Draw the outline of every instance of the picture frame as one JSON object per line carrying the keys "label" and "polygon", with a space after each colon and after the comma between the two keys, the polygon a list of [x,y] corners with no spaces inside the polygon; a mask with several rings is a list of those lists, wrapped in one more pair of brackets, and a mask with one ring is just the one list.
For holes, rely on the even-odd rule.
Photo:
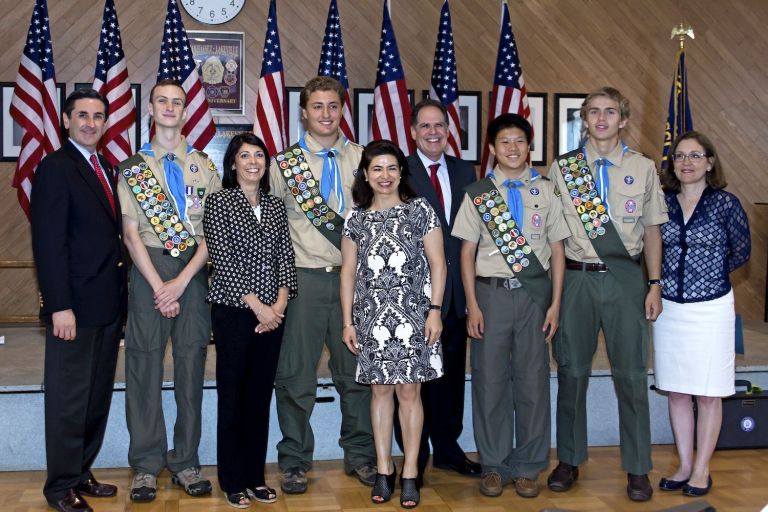
{"label": "picture frame", "polygon": [[303,87],[286,87],[288,110],[288,146],[295,144],[303,135],[305,131],[305,128],[301,118],[300,95]]}
{"label": "picture frame", "polygon": [[531,115],[531,122],[533,129],[533,139],[530,148],[530,158],[532,166],[545,166],[547,162],[547,93],[533,93],[527,93]]}
{"label": "picture frame", "polygon": [[[2,91],[1,99],[2,103],[2,123],[0,123],[0,139],[2,142],[0,156],[0,161],[11,162],[17,161],[21,150],[21,141],[23,134],[23,130],[21,126],[13,120],[10,114],[10,106],[12,101],[13,91],[15,86],[15,82],[0,82],[0,87]],[[59,128],[62,133],[62,140],[64,139],[62,129],[62,109],[66,96],[66,84],[57,82],[56,86],[59,100],[56,106],[59,119]]]}
{"label": "picture frame", "polygon": [[[136,110],[136,118],[129,130],[129,140],[132,154],[137,152],[143,142],[141,139],[141,126],[140,122],[141,114],[141,103],[142,99],[141,92],[141,84],[137,83],[130,84],[133,99]],[[74,90],[88,89],[93,87],[93,83],[74,83]]]}
{"label": "picture frame", "polygon": [[187,35],[199,74],[212,115],[233,116],[244,115],[245,100],[244,95],[244,75],[245,59],[244,52],[245,44],[243,32],[187,30]]}
{"label": "picture frame", "polygon": [[580,117],[580,111],[583,101],[587,95],[585,94],[563,93],[555,93],[555,114],[554,145],[555,149],[554,158],[568,152],[580,147],[583,143],[581,132],[582,124]]}
{"label": "picture frame", "polygon": [[244,132],[252,132],[253,128],[253,124],[216,124],[216,131],[214,136],[204,149],[204,151],[215,165],[221,178],[223,175],[223,164],[224,154],[229,143],[234,135]]}
{"label": "picture frame", "polygon": [[[480,163],[482,143],[481,138],[482,127],[481,120],[481,101],[482,93],[479,91],[459,91],[458,97],[459,101],[459,115],[460,123],[459,130],[460,136],[461,154],[460,158],[478,164]],[[425,89],[422,93],[422,99],[427,99],[429,96],[429,91]]]}
{"label": "picture frame", "polygon": [[[358,144],[365,146],[371,141],[371,133],[373,113],[374,93],[374,89],[368,88],[359,88],[354,90],[354,104],[355,130]],[[415,93],[413,89],[409,89],[408,94],[411,107],[414,103]]]}

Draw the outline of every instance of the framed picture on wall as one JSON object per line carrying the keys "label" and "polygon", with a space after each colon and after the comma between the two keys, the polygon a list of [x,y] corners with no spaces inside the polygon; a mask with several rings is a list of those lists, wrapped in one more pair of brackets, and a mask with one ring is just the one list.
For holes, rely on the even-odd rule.
{"label": "framed picture on wall", "polygon": [[528,93],[529,106],[531,113],[531,122],[533,129],[533,138],[530,149],[531,166],[543,166],[547,164],[547,97],[547,93]]}
{"label": "framed picture on wall", "polygon": [[224,154],[231,139],[236,135],[243,132],[252,132],[253,128],[253,124],[216,124],[216,131],[214,136],[204,149],[204,152],[209,156],[211,160],[216,166],[220,177],[223,176],[223,164]]}
{"label": "framed picture on wall", "polygon": [[[136,110],[136,118],[129,129],[129,140],[132,153],[136,153],[142,144],[141,137],[141,131],[139,122],[141,110],[141,84],[136,83],[131,85],[131,90],[134,103]],[[75,83],[74,88],[76,90],[92,88],[93,83]]]}
{"label": "framed picture on wall", "polygon": [[[0,86],[2,89],[2,123],[0,123],[0,140],[2,140],[2,152],[0,155],[0,161],[16,161],[20,155],[23,132],[22,127],[14,121],[10,114],[10,106],[12,101],[13,91],[15,84],[14,82],[0,82]],[[61,132],[61,119],[62,107],[66,97],[66,88],[64,83],[57,83],[58,100],[56,107],[59,119],[59,128]]]}
{"label": "framed picture on wall", "polygon": [[288,106],[288,145],[290,146],[296,143],[305,131],[301,118],[300,95],[302,87],[286,87]]}
{"label": "framed picture on wall", "polygon": [[[374,89],[362,88],[354,90],[354,103],[355,131],[358,143],[364,146],[369,143],[372,137],[373,104],[374,102]],[[415,94],[413,89],[408,89],[408,95],[411,106],[413,106]],[[410,119],[408,123],[410,126]]]}
{"label": "framed picture on wall", "polygon": [[[481,107],[480,109],[481,92],[477,91],[459,91],[459,117],[460,125],[459,129],[461,154],[462,159],[473,162],[477,164],[480,162],[482,142]],[[427,99],[429,96],[429,90],[422,90],[422,99]]]}
{"label": "framed picture on wall", "polygon": [[230,116],[243,115],[244,111],[244,32],[198,31],[188,30],[187,35],[206,97],[213,115],[223,115]]}
{"label": "framed picture on wall", "polygon": [[587,94],[556,93],[555,96],[555,128],[554,132],[555,152],[555,157],[573,150],[583,145],[582,134],[582,122],[580,116],[580,111],[583,101]]}

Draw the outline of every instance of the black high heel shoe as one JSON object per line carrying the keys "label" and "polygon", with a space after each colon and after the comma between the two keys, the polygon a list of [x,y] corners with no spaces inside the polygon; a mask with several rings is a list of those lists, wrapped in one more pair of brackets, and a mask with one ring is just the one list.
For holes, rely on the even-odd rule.
{"label": "black high heel shoe", "polygon": [[396,467],[393,462],[393,468],[392,473],[388,475],[379,473],[377,472],[373,488],[371,492],[371,499],[374,504],[382,504],[390,501],[394,491],[396,478]]}
{"label": "black high heel shoe", "polygon": [[[400,482],[401,486],[400,503],[401,507],[405,509],[411,509],[417,507],[420,501],[420,492],[417,483],[417,478],[404,478],[401,476]],[[414,504],[406,504],[411,502]]]}
{"label": "black high heel shoe", "polygon": [[708,476],[708,482],[707,487],[703,488],[697,487],[692,486],[686,483],[682,488],[682,494],[686,496],[693,497],[700,497],[704,496],[708,493],[712,486],[713,482],[711,476]]}

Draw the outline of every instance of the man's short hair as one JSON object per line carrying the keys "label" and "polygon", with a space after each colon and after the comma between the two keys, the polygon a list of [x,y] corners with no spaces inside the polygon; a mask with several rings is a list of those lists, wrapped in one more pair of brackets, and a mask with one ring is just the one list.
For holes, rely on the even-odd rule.
{"label": "man's short hair", "polygon": [[446,128],[449,123],[449,118],[448,113],[446,107],[442,103],[431,98],[427,98],[417,103],[413,108],[411,116],[411,126],[415,128],[418,123],[418,114],[423,108],[430,107],[438,108],[442,113],[446,123]]}
{"label": "man's short hair", "polygon": [[106,97],[105,97],[97,91],[91,88],[81,89],[73,91],[66,99],[62,111],[69,118],[71,118],[72,111],[74,110],[75,102],[81,99],[96,99],[102,101],[104,108],[105,120],[108,116],[109,112],[109,102]]}
{"label": "man's short hair", "polygon": [[494,145],[498,135],[502,130],[510,128],[517,128],[524,132],[528,144],[530,145],[532,138],[532,128],[530,123],[523,117],[514,113],[503,113],[489,123],[487,131],[487,140],[490,145]]}
{"label": "man's short hair", "polygon": [[591,100],[597,97],[606,97],[617,102],[619,106],[621,120],[629,119],[630,115],[630,105],[629,101],[621,92],[614,88],[609,86],[604,86],[590,92],[583,101],[580,112],[581,119],[585,121],[587,112],[587,106]]}
{"label": "man's short hair", "polygon": [[337,80],[328,76],[318,76],[309,80],[305,85],[300,94],[300,106],[302,109],[306,109],[309,98],[312,93],[318,91],[331,91],[336,92],[340,100],[341,107],[343,107],[345,101],[346,91],[343,85]]}
{"label": "man's short hair", "polygon": [[186,107],[186,102],[187,98],[186,93],[182,85],[178,80],[172,79],[164,79],[159,81],[151,88],[150,95],[150,104],[153,101],[156,88],[160,87],[169,86],[173,86],[178,87],[182,91],[183,95],[184,106]]}

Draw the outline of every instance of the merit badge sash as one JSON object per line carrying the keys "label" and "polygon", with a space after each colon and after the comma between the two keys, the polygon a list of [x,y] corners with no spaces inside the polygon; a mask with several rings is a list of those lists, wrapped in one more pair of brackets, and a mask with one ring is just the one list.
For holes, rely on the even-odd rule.
{"label": "merit badge sash", "polygon": [[545,313],[551,302],[551,282],[546,271],[543,267],[514,220],[508,206],[491,179],[485,178],[468,186],[464,189],[474,204],[476,210],[488,232],[498,248],[498,253],[525,289]]}
{"label": "merit badge sash", "polygon": [[311,224],[331,243],[340,250],[341,236],[344,220],[341,216],[327,205],[320,192],[320,186],[313,174],[299,145],[295,144],[275,157],[278,166],[291,194],[297,202]]}
{"label": "merit badge sash", "polygon": [[585,158],[583,150],[578,149],[557,157],[557,161],[572,203],[583,225],[598,256],[607,266],[609,271],[621,274],[628,279],[638,279],[642,281],[642,269],[638,262],[629,255],[615,227],[611,221],[603,199],[599,196],[592,172]]}
{"label": "merit badge sash", "polygon": [[119,164],[118,168],[129,189],[155,231],[156,235],[170,255],[188,262],[191,258],[196,248],[196,241],[185,228],[171,202],[146,162],[140,155],[137,154]]}

